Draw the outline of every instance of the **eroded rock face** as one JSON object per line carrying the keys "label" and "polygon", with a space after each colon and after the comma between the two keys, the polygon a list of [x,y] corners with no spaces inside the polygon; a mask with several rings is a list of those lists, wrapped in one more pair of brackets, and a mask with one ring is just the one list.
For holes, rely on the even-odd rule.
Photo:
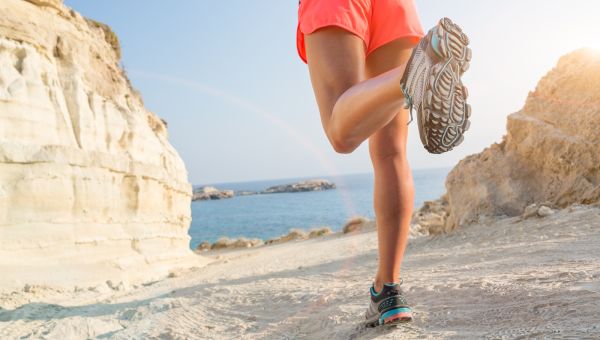
{"label": "eroded rock face", "polygon": [[449,205],[449,216],[444,226],[447,231],[459,225],[472,222],[483,216],[500,215],[516,216],[522,214],[527,206],[533,203],[547,202],[560,208],[575,203],[592,204],[600,201],[600,51],[578,50],[561,58],[558,65],[539,82],[535,91],[530,93],[523,110],[508,116],[507,134],[501,143],[493,145],[478,154],[470,156],[460,162],[449,174],[446,181]]}
{"label": "eroded rock face", "polygon": [[46,6],[55,8],[60,10],[62,8],[63,0],[25,0],[33,4],[40,6]]}
{"label": "eroded rock face", "polygon": [[0,6],[0,145],[0,287],[20,287],[25,284],[67,285],[75,282],[80,286],[110,279],[114,282],[152,279],[165,274],[174,266],[186,266],[201,260],[189,251],[189,235],[191,189],[183,162],[168,141],[166,128],[158,117],[145,109],[139,96],[131,87],[119,65],[118,54],[108,42],[103,29],[63,6],[59,0],[2,0]]}

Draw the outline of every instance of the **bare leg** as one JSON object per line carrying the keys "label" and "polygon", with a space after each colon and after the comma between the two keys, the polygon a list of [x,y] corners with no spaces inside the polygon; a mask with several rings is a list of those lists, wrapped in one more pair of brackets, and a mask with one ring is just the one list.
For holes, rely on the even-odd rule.
{"label": "bare leg", "polygon": [[370,152],[375,174],[374,203],[378,226],[379,266],[375,279],[376,289],[380,290],[384,282],[395,282],[399,278],[402,259],[406,245],[413,204],[414,191],[412,177],[406,157],[407,123],[408,112],[402,109],[403,99],[399,83],[411,51],[410,46],[398,40],[381,47],[375,51],[365,60],[364,44],[360,38],[339,28],[325,28],[306,36],[306,48],[313,87],[321,115],[322,125],[333,147],[339,152],[350,152],[368,138]]}
{"label": "bare leg", "polygon": [[321,115],[322,124],[328,138],[335,150],[341,153],[347,153],[351,152],[376,131],[389,123],[396,115],[402,106],[404,101],[400,86],[400,80],[404,72],[405,64],[398,65],[384,73],[380,73],[375,77],[366,80],[365,73],[365,54],[363,41],[356,36],[342,29],[334,27],[326,27],[306,36],[306,48],[311,79]]}
{"label": "bare leg", "polygon": [[[384,282],[397,282],[400,275],[401,265],[407,242],[414,198],[414,191],[413,180],[406,153],[408,111],[402,108],[388,124],[373,134],[369,139],[369,150],[375,173],[374,204],[377,222],[379,261],[379,265],[375,280],[375,289],[380,292]],[[367,77],[374,77],[381,73],[406,63],[412,50],[403,45],[401,41],[395,41],[379,48],[370,54],[366,62]]]}

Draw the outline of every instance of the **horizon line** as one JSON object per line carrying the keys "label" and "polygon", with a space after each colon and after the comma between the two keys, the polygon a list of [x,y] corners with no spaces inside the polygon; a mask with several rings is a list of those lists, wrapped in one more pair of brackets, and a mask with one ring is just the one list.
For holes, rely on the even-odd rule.
{"label": "horizon line", "polygon": [[[334,175],[333,174],[327,175],[309,175],[291,176],[272,178],[264,178],[245,180],[216,181],[207,182],[200,184],[195,184],[190,182],[193,188],[207,186],[212,186],[218,184],[232,184],[254,182],[269,181],[290,180],[295,179],[312,178],[317,179],[331,177],[349,176],[356,175],[370,175],[374,173],[371,171],[369,172],[361,172],[345,173]],[[450,168],[452,168],[456,165],[450,165],[448,166],[439,166],[433,167],[415,168],[411,169],[412,171],[421,170],[432,170]]]}

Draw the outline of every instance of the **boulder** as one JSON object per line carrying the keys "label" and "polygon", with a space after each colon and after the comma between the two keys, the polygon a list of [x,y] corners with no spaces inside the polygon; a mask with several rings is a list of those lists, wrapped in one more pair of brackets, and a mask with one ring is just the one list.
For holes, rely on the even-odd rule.
{"label": "boulder", "polygon": [[306,239],[310,236],[309,235],[305,230],[299,229],[294,228],[289,230],[288,234],[272,239],[267,240],[265,243],[268,244],[280,243],[287,242],[295,240],[301,240]]}
{"label": "boulder", "polygon": [[376,230],[375,222],[365,217],[357,216],[358,217],[353,217],[348,220],[345,224],[342,230],[344,234],[362,231],[365,230]]}
{"label": "boulder", "polygon": [[521,216],[522,219],[527,219],[538,215],[538,210],[540,207],[535,203],[532,204],[527,206]]}
{"label": "boulder", "polygon": [[540,217],[546,217],[550,215],[554,214],[555,211],[551,208],[546,206],[541,206],[537,211],[537,215]]}
{"label": "boulder", "polygon": [[448,203],[447,196],[445,195],[439,199],[434,201],[425,201],[422,207],[413,213],[411,224],[411,236],[424,235],[436,235],[444,232],[445,228],[445,225],[448,213]]}
{"label": "boulder", "polygon": [[289,233],[288,234],[283,236],[278,239],[279,242],[284,242],[301,239],[305,239],[309,237],[306,231],[299,229],[290,229]]}
{"label": "boulder", "polygon": [[201,243],[196,247],[196,251],[200,252],[202,251],[206,251],[211,249],[211,244],[209,242],[205,241]]}
{"label": "boulder", "polygon": [[[600,123],[600,52],[584,49],[580,49],[560,58],[557,66],[541,79],[534,91],[530,93],[523,108],[508,117],[507,132],[502,141],[489,147],[482,152],[465,158],[450,172],[446,180],[448,203],[448,217],[444,225],[445,232],[463,224],[468,224],[486,216],[518,216],[531,204],[546,201],[559,208],[576,203],[585,204],[597,204],[600,200],[600,134],[598,130]],[[543,209],[540,215],[547,214],[549,210]],[[534,208],[525,214],[530,215]]]}
{"label": "boulder", "polygon": [[[215,242],[210,248],[212,250],[226,249],[245,248],[255,247],[260,246],[264,244],[263,240],[257,238],[253,239],[249,239],[242,237],[235,239],[231,239],[226,237],[222,237]],[[204,244],[202,242],[201,246]]]}
{"label": "boulder", "polygon": [[248,239],[243,237],[239,237],[232,245],[236,248],[247,248],[259,246],[264,244],[264,241],[260,239],[256,238],[252,239]]}
{"label": "boulder", "polygon": [[318,228],[312,229],[309,231],[308,238],[315,238],[329,235],[333,233],[333,231],[328,227],[321,227],[323,228]]}
{"label": "boulder", "polygon": [[210,249],[213,250],[223,249],[228,248],[232,246],[234,242],[233,240],[227,237],[221,237],[214,243],[212,245]]}

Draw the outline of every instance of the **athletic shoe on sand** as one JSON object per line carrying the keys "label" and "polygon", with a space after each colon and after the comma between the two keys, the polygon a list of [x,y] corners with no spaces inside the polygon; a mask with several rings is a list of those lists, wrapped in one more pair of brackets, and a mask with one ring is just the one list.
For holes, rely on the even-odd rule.
{"label": "athletic shoe on sand", "polygon": [[430,30],[413,51],[400,84],[405,98],[406,107],[410,109],[412,119],[412,108],[416,110],[421,141],[426,149],[431,153],[441,153],[449,151],[463,141],[463,133],[469,128],[470,106],[466,103],[467,89],[462,85],[461,77],[468,68],[471,57],[471,51],[468,46],[469,40],[460,27],[447,18],[442,18],[435,27]]}
{"label": "athletic shoe on sand", "polygon": [[410,321],[412,320],[412,311],[403,295],[399,283],[385,283],[380,293],[375,293],[374,287],[370,288],[371,301],[366,313],[366,327],[374,327],[380,325],[384,325]]}

